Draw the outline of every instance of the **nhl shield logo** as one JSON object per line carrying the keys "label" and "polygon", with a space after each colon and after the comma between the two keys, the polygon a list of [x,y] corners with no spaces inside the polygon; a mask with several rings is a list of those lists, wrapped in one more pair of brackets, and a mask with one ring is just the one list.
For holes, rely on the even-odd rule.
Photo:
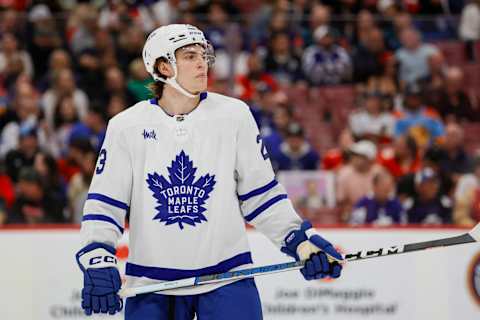
{"label": "nhl shield logo", "polygon": [[184,224],[194,225],[208,220],[203,213],[207,210],[204,205],[216,183],[214,175],[207,174],[200,177],[195,181],[195,174],[197,170],[193,165],[193,161],[190,161],[189,156],[182,150],[180,154],[176,156],[170,167],[167,167],[169,180],[155,172],[148,174],[146,180],[147,184],[158,204],[155,208],[157,212],[153,219],[163,222],[167,225],[178,223],[180,229],[184,229]]}

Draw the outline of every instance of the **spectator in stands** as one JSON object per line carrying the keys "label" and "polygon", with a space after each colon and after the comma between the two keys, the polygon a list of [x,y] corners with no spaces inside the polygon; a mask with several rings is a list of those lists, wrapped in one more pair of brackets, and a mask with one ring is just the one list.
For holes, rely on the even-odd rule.
{"label": "spectator in stands", "polygon": [[475,42],[480,40],[480,0],[473,0],[463,8],[461,15],[460,23],[459,28],[459,35],[462,40],[466,42],[466,49],[469,60],[479,59],[475,55],[475,48],[474,46]]}
{"label": "spectator in stands", "polygon": [[64,182],[59,173],[57,163],[54,157],[47,153],[42,151],[40,151],[35,155],[33,167],[39,175],[41,179],[44,192],[48,194],[52,194],[57,200],[62,202],[62,206],[66,206],[66,197],[65,186]]}
{"label": "spectator in stands", "polygon": [[70,212],[70,222],[75,223],[80,223],[83,216],[83,208],[85,200],[87,199],[88,189],[95,170],[97,154],[93,148],[87,146],[87,149],[83,150],[82,154],[83,160],[79,163],[80,171],[73,175],[68,186],[68,205]]}
{"label": "spectator in stands", "polygon": [[[136,17],[137,23],[142,23],[143,29],[147,32],[153,30],[157,26],[166,25],[177,22],[181,16],[180,13],[181,6],[178,1],[168,0],[170,1],[136,1],[136,6],[140,16]],[[120,2],[111,2],[111,7],[115,8],[122,4],[127,8],[122,10],[120,19],[132,18],[128,14],[128,4]],[[117,12],[113,12],[113,14],[118,14]],[[126,18],[122,16],[126,14]],[[121,28],[117,30],[122,30]]]}
{"label": "spectator in stands", "polygon": [[243,75],[238,76],[236,80],[235,94],[247,103],[258,102],[259,98],[259,91],[266,91],[274,93],[278,90],[278,84],[272,75],[265,71],[263,63],[261,58],[257,52],[253,52],[248,58],[247,63],[247,73]]}
{"label": "spectator in stands", "polygon": [[[4,33],[1,40],[0,63],[0,74],[3,74],[3,77],[7,77],[11,75],[16,73],[17,75],[23,72],[31,78],[33,77],[34,70],[32,60],[30,54],[26,51],[19,48],[18,42],[14,34],[8,33]],[[19,66],[17,70],[13,67]]]}
{"label": "spectator in stands", "polygon": [[392,16],[393,20],[393,25],[386,27],[385,35],[387,48],[391,50],[398,50],[401,46],[401,42],[400,40],[402,32],[407,29],[415,27],[412,20],[412,16],[407,12],[403,11],[404,12],[396,12],[396,14]]}
{"label": "spectator in stands", "polygon": [[113,67],[118,66],[118,62],[116,54],[116,46],[115,42],[116,38],[114,38],[113,34],[109,33],[107,29],[98,29],[95,35],[95,50],[97,53],[103,70]]}
{"label": "spectator in stands", "polygon": [[[422,159],[422,166],[417,172],[427,168],[432,169],[439,180],[438,197],[446,196],[450,196],[453,188],[453,181],[450,172],[443,169],[441,165],[444,160],[445,162],[445,152],[437,146],[431,146],[426,151]],[[412,198],[416,195],[415,177],[415,173],[410,173],[399,178],[397,185],[397,194],[402,201],[409,197]]]}
{"label": "spectator in stands", "polygon": [[[293,28],[301,33],[303,29],[308,29],[309,23],[309,19],[307,22],[308,15],[311,11],[311,7],[316,4],[308,1],[303,0],[297,1],[292,1],[289,8],[290,12],[289,14]],[[303,40],[299,39],[299,43],[303,44]]]}
{"label": "spectator in stands", "polygon": [[34,160],[36,154],[39,150],[39,145],[37,135],[37,128],[30,126],[25,126],[20,129],[20,136],[19,141],[18,148],[10,150],[6,155],[5,158],[6,171],[8,175],[14,182],[18,182],[18,176],[22,168],[30,166],[33,166]]}
{"label": "spectator in stands", "polygon": [[445,80],[445,85],[440,94],[439,100],[439,104],[435,106],[445,122],[453,122],[480,121],[480,111],[473,107],[469,97],[465,91],[464,73],[459,67],[449,67],[447,70]]}
{"label": "spectator in stands", "polygon": [[75,102],[71,94],[60,98],[55,109],[53,126],[53,130],[50,130],[49,145],[49,149],[52,154],[57,157],[66,153],[71,133],[74,126],[80,121],[78,113],[78,109],[75,105]]}
{"label": "spectator in stands", "polygon": [[283,142],[290,123],[292,122],[293,118],[293,112],[292,108],[287,105],[277,105],[279,106],[272,111],[272,123],[266,124],[265,122],[265,126],[261,127],[261,133],[263,141],[267,149],[268,153],[274,157],[280,152],[280,147]]}
{"label": "spectator in stands", "polygon": [[205,36],[212,44],[215,49],[215,55],[218,51],[222,54],[226,54],[227,44],[226,34],[227,32],[229,17],[227,12],[221,2],[213,2],[208,6],[208,10],[207,15],[208,21],[207,26],[205,30]]}
{"label": "spectator in stands", "polygon": [[365,139],[354,144],[350,147],[350,158],[348,163],[338,170],[336,191],[337,205],[340,209],[340,220],[344,222],[349,221],[353,206],[364,196],[373,190],[373,177],[379,172],[383,170],[379,165],[375,164],[375,160],[377,151],[375,144]]}
{"label": "spectator in stands", "polygon": [[405,207],[409,223],[428,224],[438,224],[451,223],[451,202],[448,197],[439,193],[440,181],[438,176],[432,168],[425,168],[415,174],[415,195],[404,202],[404,207]]}
{"label": "spectator in stands", "polygon": [[36,80],[47,73],[49,57],[54,50],[60,48],[62,45],[62,39],[59,32],[60,28],[56,24],[56,22],[48,6],[44,4],[37,4],[33,6],[28,15],[28,19],[31,24],[30,29],[32,30],[27,33],[28,37],[27,39],[28,49],[33,61],[34,73]]}
{"label": "spectator in stands", "polygon": [[383,98],[384,109],[390,111],[396,110],[400,109],[401,105],[401,101],[400,86],[397,75],[398,63],[393,55],[387,55],[385,58],[385,62],[383,66],[383,70],[381,75],[375,76],[370,76],[367,81],[365,87],[367,91],[376,91],[380,92]]}
{"label": "spectator in stands", "polygon": [[285,140],[280,145],[278,153],[270,155],[273,167],[277,170],[314,170],[318,168],[319,156],[317,153],[306,140],[302,127],[297,123],[290,123],[287,128],[285,135]]}
{"label": "spectator in stands", "polygon": [[125,98],[124,95],[119,95],[115,94],[110,97],[110,98],[107,104],[107,118],[110,119],[114,116],[127,108],[127,107],[132,106]]}
{"label": "spectator in stands", "polygon": [[305,49],[302,60],[302,68],[308,82],[313,86],[330,85],[345,83],[351,80],[352,70],[352,66],[351,59],[346,50],[336,43],[337,32],[329,26],[320,26],[315,30],[314,35],[315,44],[312,45]]}
{"label": "spectator in stands", "polygon": [[381,30],[377,28],[373,28],[365,35],[365,40],[359,43],[354,50],[352,55],[353,65],[353,78],[354,82],[365,82],[372,76],[379,76],[383,73],[384,67],[387,57],[390,53],[386,51],[384,44],[383,34]]}
{"label": "spectator in stands", "polygon": [[380,142],[387,142],[392,139],[395,120],[393,116],[390,112],[386,112],[383,108],[382,102],[383,98],[379,92],[374,91],[372,92],[365,92],[363,99],[363,108],[360,109],[351,113],[349,117],[349,126],[352,133],[356,140],[361,140],[365,139]]}
{"label": "spectator in stands", "polygon": [[404,111],[396,114],[397,119],[395,126],[394,133],[396,137],[407,134],[413,137],[420,149],[424,149],[433,143],[440,141],[444,134],[444,126],[438,114],[432,109],[424,106],[422,92],[420,87],[417,83],[407,84],[404,93]]}
{"label": "spectator in stands", "polygon": [[[129,14],[129,7],[126,2],[108,1],[101,9],[99,15],[98,23],[100,28],[105,29],[113,33],[118,33],[123,31],[127,29],[132,22],[132,18]],[[167,14],[167,12],[163,12],[163,14]]]}
{"label": "spectator in stands", "polygon": [[476,156],[473,161],[473,172],[461,176],[457,184],[454,195],[455,205],[454,204],[453,221],[454,223],[462,226],[472,227],[480,221],[480,157]]}
{"label": "spectator in stands", "polygon": [[53,86],[42,95],[41,102],[42,109],[45,115],[45,119],[49,127],[53,128],[55,109],[59,99],[64,96],[72,96],[80,119],[83,119],[87,112],[89,104],[89,100],[85,92],[78,88],[77,89],[72,70],[68,69],[63,69],[54,75]]}
{"label": "spectator in stands", "polygon": [[[350,41],[351,44],[358,46],[358,45],[367,44],[370,40],[372,31],[377,29],[375,19],[373,14],[369,10],[363,9],[358,12],[356,19],[355,26],[351,26],[354,32],[354,37]],[[382,43],[383,46],[383,33],[380,32]]]}
{"label": "spectator in stands", "polygon": [[445,57],[441,51],[436,52],[428,57],[429,70],[430,72],[428,76],[420,79],[418,82],[423,90],[424,96],[424,100],[426,105],[437,109],[442,101],[443,97],[442,97],[445,90],[445,85],[447,70],[447,65],[445,61]]}
{"label": "spectator in stands", "polygon": [[409,84],[416,82],[420,79],[428,76],[430,72],[429,69],[428,60],[429,56],[437,52],[437,48],[429,44],[422,43],[421,36],[417,30],[413,28],[407,28],[401,32],[401,39],[402,47],[395,52],[396,59],[399,63],[399,78],[402,83]]}
{"label": "spectator in stands", "polygon": [[378,163],[382,165],[396,180],[403,176],[418,171],[421,165],[421,160],[415,140],[411,137],[407,135],[403,135],[395,138],[392,147],[384,148],[380,153],[378,159]]}
{"label": "spectator in stands", "polygon": [[307,19],[310,23],[308,28],[304,28],[302,35],[304,46],[307,47],[314,44],[316,42],[314,38],[313,32],[322,26],[327,27],[330,25],[331,15],[331,11],[330,7],[324,5],[316,1],[312,6],[309,18]]}
{"label": "spectator in stands", "polygon": [[94,105],[90,107],[86,116],[85,117],[83,122],[78,122],[72,127],[69,139],[70,141],[76,139],[85,139],[90,141],[95,150],[99,151],[103,143],[104,138],[105,138],[107,123],[106,115],[104,110],[102,107]]}
{"label": "spectator in stands", "polygon": [[365,224],[384,225],[399,224],[405,222],[404,210],[400,202],[395,195],[395,185],[393,177],[388,172],[380,172],[373,177],[373,192],[368,194],[360,199],[354,206],[350,219],[350,224]]}
{"label": "spectator in stands", "polygon": [[[296,38],[296,31],[293,27],[290,19],[288,10],[282,9],[275,10],[274,8],[271,17],[267,30],[263,33],[263,37],[258,45],[261,47],[267,47],[271,36],[272,35],[279,32],[287,32],[291,38]],[[276,3],[281,3],[280,1]]]}
{"label": "spectator in stands", "polygon": [[134,60],[130,63],[129,70],[130,77],[127,83],[127,88],[129,92],[134,98],[136,103],[137,102],[151,98],[151,92],[148,87],[153,81],[152,79],[146,70],[142,61],[140,58]]}
{"label": "spectator in stands", "polygon": [[304,78],[301,66],[301,60],[295,55],[289,34],[285,32],[278,32],[271,36],[269,48],[264,61],[265,71],[273,75],[279,84],[284,85],[293,85]]}
{"label": "spectator in stands", "polygon": [[347,162],[349,157],[349,152],[350,148],[354,143],[354,139],[352,135],[350,130],[341,130],[337,143],[338,147],[329,149],[325,153],[322,158],[322,169],[327,170],[331,170],[336,171],[342,168],[343,164]]}
{"label": "spectator in stands", "polygon": [[[228,36],[229,18],[228,14],[221,2],[213,2],[209,5],[207,14],[208,22],[205,32],[205,36],[210,42],[215,49],[216,61],[214,68],[215,75],[218,68],[222,69],[222,71],[218,70],[223,77],[229,71],[231,59],[228,51],[229,43],[231,44],[233,39],[227,39]],[[219,64],[217,66],[217,58]]]}
{"label": "spectator in stands", "polygon": [[93,147],[89,139],[81,138],[75,138],[70,140],[68,148],[67,153],[59,158],[57,162],[60,174],[63,180],[69,183],[72,177],[81,170],[80,166],[83,161],[84,154],[90,151]]}
{"label": "spectator in stands", "polygon": [[99,89],[103,87],[105,79],[103,79],[102,74],[102,68],[104,67],[101,60],[100,52],[95,48],[88,48],[90,49],[85,49],[80,52],[77,57],[78,62],[77,66],[78,74],[78,79],[77,83],[79,88],[84,91],[91,100],[98,100],[102,93]]}
{"label": "spectator in stands", "polygon": [[472,162],[471,158],[467,153],[464,146],[464,132],[461,126],[455,123],[451,123],[446,126],[446,132],[444,141],[440,148],[445,154],[440,164],[442,171],[447,172],[451,177],[454,183],[456,183],[461,175],[471,172],[472,168]]}
{"label": "spectator in stands", "polygon": [[376,8],[379,14],[380,14],[385,21],[384,20],[383,24],[394,20],[397,15],[403,14],[397,9],[399,9],[397,5],[395,0],[378,0]]}
{"label": "spectator in stands", "polygon": [[[145,34],[141,28],[134,25],[130,25],[126,30],[121,32],[118,37],[117,59],[120,66],[129,67],[132,62],[142,56],[143,45],[145,40]],[[125,73],[128,70],[124,70]]]}
{"label": "spectator in stands", "polygon": [[75,56],[79,56],[84,50],[93,49],[95,45],[95,34],[98,29],[98,13],[94,5],[86,3],[81,3],[76,6],[73,11],[68,22],[69,26],[70,40],[70,46],[71,50]]}
{"label": "spectator in stands", "polygon": [[28,131],[30,128],[38,126],[40,119],[40,111],[38,101],[38,94],[32,86],[31,84],[23,83],[17,85],[15,88],[15,97],[13,103],[13,109],[14,113],[4,127],[1,133],[0,150],[0,155],[5,156],[8,152],[17,148],[19,144],[19,140],[22,132]]}
{"label": "spectator in stands", "polygon": [[106,90],[102,90],[102,95],[99,102],[102,105],[107,105],[113,96],[123,96],[123,100],[125,100],[125,104],[124,108],[132,105],[136,102],[136,98],[133,95],[127,88],[125,77],[122,71],[119,67],[110,67],[105,70],[104,74],[105,82],[104,86]]}
{"label": "spectator in stands", "polygon": [[21,41],[25,40],[24,37],[24,26],[25,26],[22,22],[22,18],[20,12],[19,12],[13,8],[6,6],[5,5],[0,13],[0,36],[6,33],[14,34],[17,39]]}
{"label": "spectator in stands", "polygon": [[54,194],[49,193],[44,190],[41,177],[32,167],[22,168],[19,176],[17,197],[12,209],[8,214],[7,223],[11,224],[14,223],[30,224],[45,223],[60,223],[65,222],[62,203]]}
{"label": "spectator in stands", "polygon": [[71,69],[72,65],[71,58],[67,51],[60,49],[56,49],[50,54],[49,59],[48,71],[41,78],[38,84],[39,89],[43,92],[47,90],[52,86],[54,81],[55,75],[64,69]]}

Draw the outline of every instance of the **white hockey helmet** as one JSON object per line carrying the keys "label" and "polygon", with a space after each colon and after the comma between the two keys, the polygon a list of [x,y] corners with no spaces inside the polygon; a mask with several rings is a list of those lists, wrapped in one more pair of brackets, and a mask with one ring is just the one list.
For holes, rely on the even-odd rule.
{"label": "white hockey helmet", "polygon": [[[161,81],[171,86],[187,96],[192,98],[196,96],[190,93],[180,86],[176,80],[177,76],[177,68],[175,55],[175,51],[182,47],[193,44],[199,44],[205,48],[205,57],[210,68],[213,64],[215,59],[213,48],[207,40],[201,30],[194,26],[186,24],[170,24],[156,29],[150,33],[145,43],[142,54],[145,67],[149,74],[153,77],[155,81]],[[160,76],[155,69],[156,60],[163,57],[172,65],[174,72],[174,76],[166,79]]]}

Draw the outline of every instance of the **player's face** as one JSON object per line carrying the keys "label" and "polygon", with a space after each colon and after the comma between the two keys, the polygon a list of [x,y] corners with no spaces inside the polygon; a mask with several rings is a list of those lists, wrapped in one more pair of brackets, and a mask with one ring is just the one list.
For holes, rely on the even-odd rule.
{"label": "player's face", "polygon": [[176,53],[176,57],[178,72],[177,80],[181,86],[190,92],[195,94],[207,90],[208,70],[207,56],[205,49],[200,45],[191,45],[179,49]]}

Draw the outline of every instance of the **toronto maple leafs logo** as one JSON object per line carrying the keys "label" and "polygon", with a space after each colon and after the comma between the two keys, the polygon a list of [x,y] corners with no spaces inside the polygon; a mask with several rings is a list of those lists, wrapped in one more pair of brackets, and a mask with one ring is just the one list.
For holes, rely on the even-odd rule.
{"label": "toronto maple leafs logo", "polygon": [[208,220],[203,213],[207,210],[204,205],[216,183],[214,175],[207,174],[199,178],[194,182],[197,169],[193,165],[193,161],[190,161],[189,156],[182,150],[172,163],[167,169],[169,174],[169,181],[163,176],[155,172],[146,175],[149,177],[146,180],[148,187],[152,192],[158,204],[155,208],[158,212],[153,219],[163,222],[167,225],[178,223],[180,230],[184,228],[184,224],[194,225]]}

